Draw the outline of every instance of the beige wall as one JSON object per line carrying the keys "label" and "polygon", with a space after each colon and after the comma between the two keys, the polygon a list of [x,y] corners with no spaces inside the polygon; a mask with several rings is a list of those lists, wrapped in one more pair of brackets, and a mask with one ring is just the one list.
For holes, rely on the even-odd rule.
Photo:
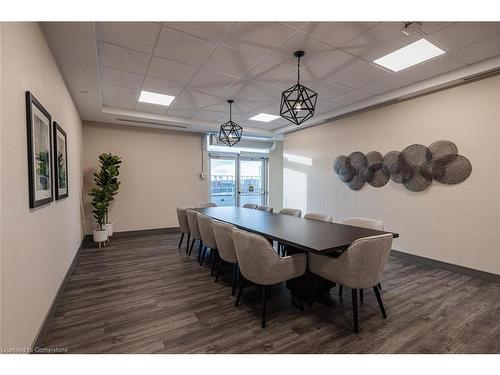
{"label": "beige wall", "polygon": [[84,122],[84,159],[83,163],[85,192],[86,232],[90,234],[94,227],[89,198],[87,193],[93,185],[92,173],[97,167],[97,158],[100,153],[109,152],[119,155],[123,160],[120,172],[121,187],[109,214],[117,231],[124,231],[159,228],[178,226],[175,207],[191,207],[198,203],[207,201],[207,182],[200,179],[202,156],[202,136],[198,134],[143,128],[118,126]]}
{"label": "beige wall", "polygon": [[[81,158],[82,136],[80,118],[39,28],[36,23],[3,23],[1,35],[1,147],[1,294],[1,343],[7,347],[26,347],[31,345],[79,246],[83,235],[81,221]],[[30,90],[68,134],[69,197],[33,210],[29,210],[25,104],[25,92]]]}
{"label": "beige wall", "polygon": [[[287,135],[284,142],[284,199],[288,206],[301,208],[305,211],[332,213],[338,222],[348,216],[366,216],[384,220],[387,230],[398,232],[400,236],[392,248],[414,254],[493,273],[500,274],[500,178],[499,171],[500,149],[500,76],[491,78],[446,90]],[[418,193],[411,192],[392,182],[381,188],[366,186],[361,191],[352,191],[334,175],[332,167],[334,157],[358,150],[365,153],[374,150],[384,153],[393,150],[400,150],[413,143],[429,144],[440,139],[447,139],[456,143],[460,152],[472,162],[473,170],[469,179],[458,185],[447,186],[434,182],[428,190]]]}

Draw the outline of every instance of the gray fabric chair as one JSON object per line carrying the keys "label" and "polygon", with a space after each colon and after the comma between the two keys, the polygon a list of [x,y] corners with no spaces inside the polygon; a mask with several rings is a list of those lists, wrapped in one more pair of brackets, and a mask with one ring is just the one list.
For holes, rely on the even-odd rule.
{"label": "gray fabric chair", "polygon": [[306,219],[319,221],[331,223],[333,222],[333,217],[331,216],[321,214],[317,213],[306,213],[303,218]]}
{"label": "gray fabric chair", "polygon": [[[392,243],[392,234],[384,234],[359,239],[352,243],[347,250],[343,252],[340,256],[335,258],[330,256],[310,253],[308,259],[309,269],[312,273],[332,282],[339,283],[352,289],[352,300],[354,327],[354,332],[358,333],[357,296],[357,289],[373,288],[383,317],[386,318],[386,314],[377,285],[381,280],[385,266],[388,260]],[[317,278],[314,283],[317,284]]]}
{"label": "gray fabric chair", "polygon": [[211,203],[211,202],[209,203],[202,203],[196,204],[195,208],[202,208],[217,207],[217,204],[215,203]]}
{"label": "gray fabric chair", "polygon": [[288,208],[284,208],[279,211],[279,214],[292,216],[297,217],[301,217],[302,213],[303,212],[299,209]]}
{"label": "gray fabric chair", "polygon": [[276,253],[266,238],[259,235],[254,234],[237,229],[233,229],[233,239],[242,278],[235,306],[238,306],[241,295],[247,280],[261,286],[262,294],[262,328],[265,328],[266,320],[266,303],[268,296],[269,286],[302,276],[306,270],[307,257],[305,253],[298,253],[291,256],[281,257]]}
{"label": "gray fabric chair", "polygon": [[271,213],[273,212],[273,208],[268,206],[260,205],[255,208],[258,210],[263,211]]}
{"label": "gray fabric chair", "polygon": [[215,282],[217,282],[220,275],[225,264],[229,264],[232,265],[232,294],[234,297],[235,293],[238,266],[238,262],[233,240],[233,231],[235,228],[233,225],[214,220],[212,224],[216,243],[220,259],[220,263]]}
{"label": "gray fabric chair", "polygon": [[216,260],[217,246],[214,234],[213,227],[213,219],[205,215],[198,213],[197,217],[199,229],[201,236],[203,244],[203,248],[200,261],[200,266],[203,265],[204,260],[207,250],[210,249],[211,259],[211,275],[213,275],[215,262]]}
{"label": "gray fabric chair", "polygon": [[201,235],[199,229],[197,215],[198,217],[198,213],[199,212],[188,209],[187,208],[186,213],[189,227],[191,236],[191,243],[188,255],[191,255],[195,240],[199,240],[198,259],[198,261],[201,255],[202,247],[203,246],[202,241]]}
{"label": "gray fabric chair", "polygon": [[258,207],[258,204],[246,203],[248,204],[244,204],[242,207],[244,208],[255,209]]}
{"label": "gray fabric chair", "polygon": [[180,243],[179,241],[178,249],[180,249],[185,234],[189,235],[188,236],[187,239],[186,250],[186,254],[188,251],[190,239],[190,233],[189,226],[187,218],[186,209],[180,208],[178,207],[176,208],[178,221],[181,234]]}

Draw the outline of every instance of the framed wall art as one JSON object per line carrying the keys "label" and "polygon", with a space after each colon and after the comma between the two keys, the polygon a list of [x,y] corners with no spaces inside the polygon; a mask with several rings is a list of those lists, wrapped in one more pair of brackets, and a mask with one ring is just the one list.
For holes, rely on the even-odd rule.
{"label": "framed wall art", "polygon": [[56,200],[62,199],[68,197],[68,180],[67,137],[66,132],[60,127],[58,123],[54,121],[53,126],[54,161],[55,191],[55,196]]}

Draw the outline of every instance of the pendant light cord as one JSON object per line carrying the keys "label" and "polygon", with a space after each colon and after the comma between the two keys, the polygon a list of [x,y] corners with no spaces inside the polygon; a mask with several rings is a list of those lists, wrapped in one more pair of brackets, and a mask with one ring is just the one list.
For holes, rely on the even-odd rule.
{"label": "pendant light cord", "polygon": [[298,84],[300,84],[300,55],[298,58]]}
{"label": "pendant light cord", "polygon": [[228,103],[230,104],[230,121],[232,121],[232,103]]}

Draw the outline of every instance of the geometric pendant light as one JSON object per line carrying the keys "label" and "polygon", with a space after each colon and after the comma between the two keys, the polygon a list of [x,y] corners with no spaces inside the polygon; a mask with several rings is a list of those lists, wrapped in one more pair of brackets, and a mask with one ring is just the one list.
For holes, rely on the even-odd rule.
{"label": "geometric pendant light", "polygon": [[237,143],[241,140],[242,132],[243,128],[236,123],[232,121],[232,106],[233,100],[228,100],[230,107],[230,120],[222,125],[221,124],[219,135],[219,141],[231,147]]}
{"label": "geometric pendant light", "polygon": [[300,58],[305,55],[304,51],[297,51],[293,54],[298,60],[298,77],[297,84],[284,91],[281,96],[280,115],[284,118],[297,125],[301,124],[312,117],[314,114],[318,94],[314,91],[300,84]]}

